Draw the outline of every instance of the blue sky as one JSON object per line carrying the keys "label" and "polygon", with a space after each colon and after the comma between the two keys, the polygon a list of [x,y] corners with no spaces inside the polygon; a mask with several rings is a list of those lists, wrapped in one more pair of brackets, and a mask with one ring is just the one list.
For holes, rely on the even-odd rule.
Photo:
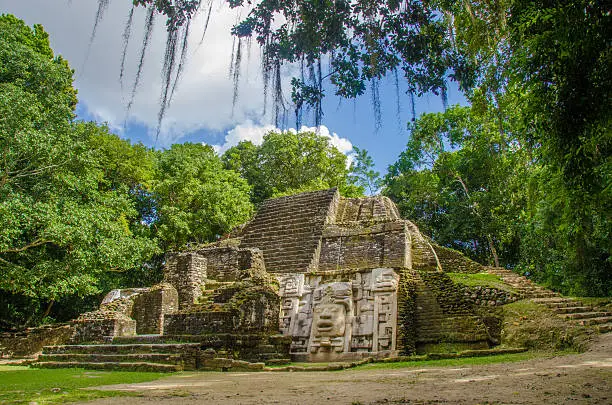
{"label": "blue sky", "polygon": [[[94,43],[89,44],[97,7],[97,0],[0,0],[0,12],[14,14],[30,25],[40,22],[49,34],[53,50],[67,59],[75,71],[75,86],[79,92],[78,118],[108,123],[112,130],[124,138],[150,146],[167,147],[173,143],[202,142],[215,145],[222,150],[243,139],[261,140],[262,134],[273,128],[271,115],[263,116],[263,87],[259,67],[259,51],[253,46],[243,65],[238,101],[232,114],[233,83],[228,76],[232,43],[229,28],[241,15],[227,8],[223,0],[218,0],[213,9],[215,14],[202,45],[198,46],[202,34],[195,29],[189,44],[188,63],[157,142],[155,138],[159,95],[161,84],[160,72],[165,43],[164,21],[157,21],[145,63],[140,86],[130,113],[125,114],[139,54],[139,46],[143,33],[144,10],[137,9],[127,54],[126,77],[122,86],[118,81],[124,23],[129,10],[129,0],[112,0],[104,18],[99,25]],[[356,100],[341,100],[333,95],[333,88],[327,86],[321,132],[329,136],[346,153],[352,145],[367,149],[375,162],[377,170],[383,173],[404,148],[409,135],[405,125],[412,117],[410,100],[400,77],[400,114],[397,113],[397,92],[392,78],[382,81],[380,87],[382,127],[376,131],[370,92]],[[416,114],[443,110],[441,98],[432,94],[416,99]],[[453,85],[449,91],[449,105],[457,103],[466,104],[462,95]],[[289,68],[284,76],[287,99],[290,91],[288,83],[291,74]],[[303,124],[311,127],[314,123],[305,114]]]}

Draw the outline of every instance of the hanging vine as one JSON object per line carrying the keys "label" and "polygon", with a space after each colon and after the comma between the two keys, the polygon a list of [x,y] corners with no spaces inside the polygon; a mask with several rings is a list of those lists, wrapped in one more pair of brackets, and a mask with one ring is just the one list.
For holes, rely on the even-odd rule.
{"label": "hanging vine", "polygon": [[[291,80],[291,100],[295,115],[296,126],[300,126],[303,119],[303,109],[312,110],[315,124],[320,126],[323,113],[324,81],[329,80],[337,95],[343,98],[355,98],[364,94],[369,84],[376,129],[381,126],[380,80],[388,74],[394,74],[397,94],[398,82],[398,70],[402,69],[411,102],[411,110],[415,119],[414,97],[431,91],[441,96],[443,104],[447,106],[447,79],[456,80],[464,89],[473,83],[476,70],[472,61],[460,52],[452,25],[456,22],[448,16],[463,10],[464,6],[446,2],[436,2],[409,0],[365,1],[338,0],[324,2],[309,0],[280,1],[276,0],[245,1],[241,0],[220,0],[228,3],[231,8],[245,8],[250,10],[245,18],[239,17],[231,32],[235,39],[231,56],[229,75],[233,82],[232,112],[238,99],[241,61],[245,42],[250,49],[250,39],[254,38],[261,48],[264,107],[264,115],[267,110],[268,95],[273,103],[274,119],[278,124],[286,121],[288,106],[283,92],[282,67],[287,64],[300,63],[300,76]],[[147,17],[138,68],[127,109],[129,113],[139,83],[144,57],[150,38],[155,14],[165,15],[167,32],[158,120],[158,131],[175,92],[185,65],[190,22],[201,8],[202,0],[131,0],[134,7],[147,6]],[[120,80],[124,78],[125,58],[131,30],[133,13],[132,8],[125,28]],[[108,5],[110,0],[99,0],[92,39]],[[201,45],[210,21],[214,0],[207,0]],[[329,72],[323,72],[321,65],[323,58],[329,65]],[[310,72],[305,79],[303,72]]]}
{"label": "hanging vine", "polygon": [[145,21],[145,32],[143,37],[137,69],[136,75],[133,83],[129,101],[126,107],[126,117],[128,116],[134,101],[140,81],[141,76],[147,49],[149,45],[153,29],[155,18],[155,9],[152,5],[148,9]]}
{"label": "hanging vine", "polygon": [[125,65],[127,53],[129,42],[131,35],[131,31],[133,23],[133,19],[135,7],[136,6],[132,5],[125,25],[124,30],[122,37],[122,46],[123,44],[122,50],[120,70],[119,80],[122,91],[123,89],[123,78],[125,69]]}
{"label": "hanging vine", "polygon": [[93,45],[99,24],[102,21],[106,11],[108,8],[110,0],[98,0],[98,6],[95,18],[94,24],[89,40],[83,64],[83,70],[88,61],[92,45]]}

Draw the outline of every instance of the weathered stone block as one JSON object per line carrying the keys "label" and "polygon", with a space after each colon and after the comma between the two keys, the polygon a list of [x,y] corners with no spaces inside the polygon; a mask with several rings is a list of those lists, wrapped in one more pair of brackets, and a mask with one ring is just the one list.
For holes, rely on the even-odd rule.
{"label": "weathered stone block", "polygon": [[133,298],[134,304],[133,304],[131,317],[136,321],[136,334],[163,334],[164,315],[176,312],[179,306],[178,298],[178,294],[175,288],[169,284],[159,284],[147,291],[137,295]]}

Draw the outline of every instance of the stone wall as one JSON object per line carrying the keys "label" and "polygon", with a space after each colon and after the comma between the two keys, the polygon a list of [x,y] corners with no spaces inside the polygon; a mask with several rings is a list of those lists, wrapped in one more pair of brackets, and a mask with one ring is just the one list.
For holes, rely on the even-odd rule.
{"label": "stone wall", "polygon": [[239,281],[244,270],[249,269],[265,269],[263,254],[261,250],[257,249],[249,249],[234,247],[212,247],[199,250],[197,254],[206,259],[206,278],[224,282]]}
{"label": "stone wall", "polygon": [[500,306],[520,300],[520,296],[511,292],[489,287],[481,286],[459,286],[460,290],[466,299],[476,305],[487,306]]}
{"label": "stone wall", "polygon": [[238,288],[227,302],[201,307],[196,306],[184,311],[172,314],[167,314],[164,319],[164,333],[170,335],[196,335],[226,333],[235,333],[239,331],[246,334],[251,333],[276,333],[278,325],[280,303],[278,295],[270,289],[263,287],[254,287]]}
{"label": "stone wall", "polygon": [[331,225],[326,226],[323,232],[320,253],[318,263],[318,270],[322,271],[346,269],[370,269],[378,267],[408,267],[410,259],[410,251],[408,237],[403,220],[366,226],[360,224],[355,226]]}
{"label": "stone wall", "polygon": [[398,317],[397,322],[398,326],[397,337],[398,345],[397,349],[401,354],[406,355],[412,354],[416,352],[417,336],[417,286],[418,278],[413,271],[406,269],[400,269],[400,282],[398,288]]}
{"label": "stone wall", "polygon": [[470,259],[457,250],[445,247],[432,243],[432,245],[436,253],[442,267],[443,271],[447,272],[462,273],[478,273],[486,271],[482,265]]}
{"label": "stone wall", "polygon": [[458,315],[469,315],[473,313],[472,302],[464,296],[463,291],[460,286],[453,282],[446,274],[439,272],[420,272],[419,275],[421,279],[427,287],[434,295],[440,307],[445,314]]}
{"label": "stone wall", "polygon": [[202,294],[201,288],[203,281],[206,277],[207,267],[206,259],[200,255],[194,252],[188,252],[186,253],[170,253],[166,255],[166,264],[164,270],[164,282],[173,286],[178,291],[179,308],[187,308],[193,305]]}
{"label": "stone wall", "polygon": [[25,357],[32,356],[41,352],[44,346],[57,345],[62,345],[68,342],[71,338],[74,332],[73,325],[65,324],[60,325],[56,324],[27,329],[21,332],[7,333],[0,333],[0,357]]}
{"label": "stone wall", "polygon": [[446,351],[451,344],[455,349],[480,348],[488,347],[490,338],[486,326],[474,310],[470,301],[464,297],[460,288],[446,275],[440,272],[415,271],[411,273],[416,281],[416,294],[415,298],[416,310],[416,341],[415,347],[417,352],[436,351],[442,346]]}
{"label": "stone wall", "polygon": [[107,343],[117,336],[132,336],[136,334],[136,321],[129,317],[121,313],[101,310],[81,314],[77,319],[72,322],[74,326],[75,332],[70,343],[76,344],[81,343]]}
{"label": "stone wall", "polygon": [[339,201],[337,211],[335,218],[335,223],[362,222],[376,222],[380,221],[384,222],[400,220],[400,216],[396,206],[388,197],[378,196],[373,197],[357,198],[341,198]]}
{"label": "stone wall", "polygon": [[432,270],[441,270],[441,266],[436,253],[432,245],[428,239],[421,234],[417,226],[413,223],[407,220],[405,221],[407,231],[410,235],[411,249],[411,269],[431,271]]}
{"label": "stone wall", "polygon": [[178,309],[178,294],[175,288],[169,284],[160,284],[153,287],[148,291],[137,295],[133,298],[133,304],[131,316],[136,322],[136,334],[163,334],[164,315],[176,312]]}

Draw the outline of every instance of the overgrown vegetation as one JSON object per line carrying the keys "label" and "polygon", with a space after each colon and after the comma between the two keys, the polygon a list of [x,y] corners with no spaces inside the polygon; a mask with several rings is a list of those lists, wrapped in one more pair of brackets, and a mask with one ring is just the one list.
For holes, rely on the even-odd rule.
{"label": "overgrown vegetation", "polygon": [[372,363],[360,366],[356,370],[388,369],[432,367],[461,366],[479,365],[501,363],[521,361],[539,358],[544,358],[553,356],[557,353],[531,351],[522,353],[510,354],[502,354],[493,356],[477,357],[471,357],[452,359],[429,360],[402,362],[390,362]]}
{"label": "overgrown vegetation", "polygon": [[362,176],[373,165],[366,151],[361,151],[356,161],[364,160],[357,170],[347,168],[347,157],[331,144],[326,137],[312,133],[269,133],[260,147],[243,143],[231,149],[221,159],[210,146],[190,143],[173,145],[166,150],[155,150],[121,139],[104,126],[75,120],[76,92],[72,85],[73,73],[65,59],[53,55],[47,34],[40,24],[30,28],[17,18],[7,15],[0,18],[0,329],[15,329],[58,321],[66,321],[98,305],[102,294],[111,289],[152,285],[160,280],[164,251],[183,249],[216,240],[237,225],[248,221],[254,210],[254,204],[272,196],[337,186],[345,195],[363,195]]}
{"label": "overgrown vegetation", "polygon": [[[569,2],[506,0],[492,2],[431,0],[427,1],[330,1],[300,0],[291,2],[226,0],[232,8],[247,8],[248,14],[231,29],[237,43],[232,56],[233,83],[237,93],[242,49],[254,40],[261,46],[265,98],[271,96],[279,125],[287,121],[287,114],[292,108],[299,128],[303,110],[312,110],[317,125],[321,123],[323,91],[331,87],[340,97],[353,98],[364,95],[369,87],[374,117],[380,117],[379,81],[388,75],[400,87],[399,74],[404,74],[403,88],[412,96],[432,92],[441,96],[445,106],[448,81],[455,81],[468,98],[470,107],[453,107],[444,113],[424,115],[410,126],[411,136],[407,149],[389,171],[384,183],[384,192],[399,204],[405,217],[416,220],[437,243],[458,249],[480,262],[511,267],[554,288],[570,294],[608,296],[612,293],[611,225],[612,85],[610,42],[612,35],[612,14],[604,1],[584,0]],[[143,0],[134,2],[167,18],[168,38],[164,72],[176,56],[173,43],[179,29],[189,30],[189,22],[201,11],[210,13],[212,2]],[[291,103],[281,92],[281,71],[285,65],[299,65],[299,74],[293,78]],[[166,74],[164,88],[177,81]],[[161,117],[166,106],[164,96],[160,107]],[[99,0],[101,11],[106,1]]]}
{"label": "overgrown vegetation", "polygon": [[48,404],[81,401],[87,401],[98,398],[118,396],[128,396],[136,394],[123,391],[109,391],[87,390],[83,388],[105,385],[151,381],[169,375],[165,373],[125,372],[112,372],[88,371],[81,369],[34,369],[18,366],[0,366],[0,402],[15,404],[42,403]]}
{"label": "overgrown vegetation", "polygon": [[446,273],[454,283],[471,287],[479,286],[493,288],[506,291],[513,292],[513,289],[507,284],[503,282],[499,276],[488,273],[476,273],[472,274],[468,273]]}
{"label": "overgrown vegetation", "polygon": [[572,324],[565,320],[543,305],[539,305],[529,300],[522,300],[503,306],[502,345],[510,347],[525,347],[533,350],[550,352],[566,350],[582,351],[586,349],[591,336],[596,333],[591,328]]}

